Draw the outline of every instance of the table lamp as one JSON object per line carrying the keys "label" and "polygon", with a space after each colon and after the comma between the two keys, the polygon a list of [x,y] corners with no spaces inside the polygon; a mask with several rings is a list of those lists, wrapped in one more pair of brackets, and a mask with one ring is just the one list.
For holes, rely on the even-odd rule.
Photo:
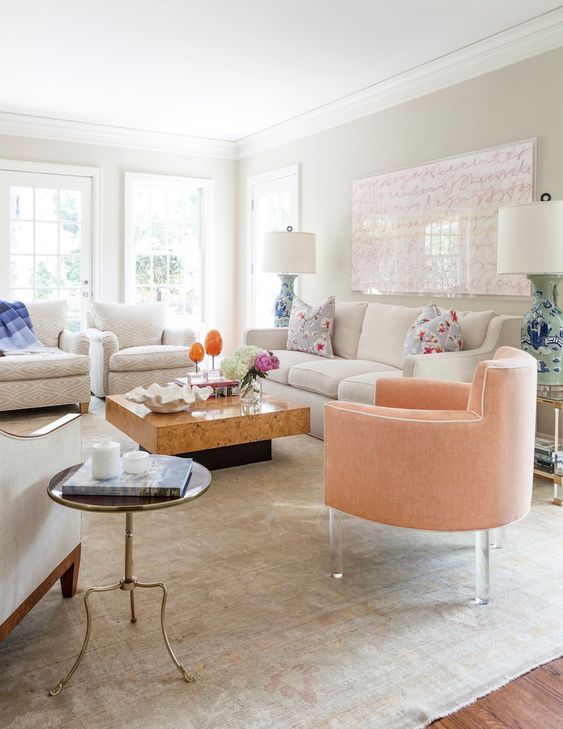
{"label": "table lamp", "polygon": [[294,232],[292,227],[288,226],[286,231],[277,231],[265,232],[263,242],[262,271],[276,273],[281,281],[281,289],[274,303],[274,326],[287,328],[295,294],[294,283],[297,275],[301,273],[316,273],[316,257],[315,234],[304,232]]}
{"label": "table lamp", "polygon": [[538,369],[538,390],[553,394],[563,391],[563,318],[558,302],[558,287],[563,275],[563,201],[550,201],[550,195],[546,193],[539,202],[501,207],[498,214],[498,229],[497,270],[499,274],[526,274],[531,281],[533,289],[533,301],[531,309],[523,318],[522,329],[522,349],[536,358]]}

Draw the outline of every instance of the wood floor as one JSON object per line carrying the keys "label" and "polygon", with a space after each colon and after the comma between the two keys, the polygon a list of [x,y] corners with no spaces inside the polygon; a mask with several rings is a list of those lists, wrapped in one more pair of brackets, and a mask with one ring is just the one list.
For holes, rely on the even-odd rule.
{"label": "wood floor", "polygon": [[430,729],[563,729],[563,657],[530,672],[454,714],[433,723]]}

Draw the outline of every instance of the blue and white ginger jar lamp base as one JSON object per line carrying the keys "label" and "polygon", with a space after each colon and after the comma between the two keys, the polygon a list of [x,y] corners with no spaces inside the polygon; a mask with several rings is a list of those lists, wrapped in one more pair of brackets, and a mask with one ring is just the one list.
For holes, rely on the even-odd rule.
{"label": "blue and white ginger jar lamp base", "polygon": [[558,287],[563,275],[529,275],[533,288],[533,304],[528,313],[524,316],[522,324],[522,349],[537,359],[538,391],[544,394],[563,394],[563,322],[562,313],[558,304]]}

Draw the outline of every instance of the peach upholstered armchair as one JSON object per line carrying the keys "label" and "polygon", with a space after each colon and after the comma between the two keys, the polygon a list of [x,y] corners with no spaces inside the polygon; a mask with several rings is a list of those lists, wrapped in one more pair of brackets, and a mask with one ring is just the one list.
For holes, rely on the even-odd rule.
{"label": "peach upholstered armchair", "polygon": [[[342,577],[341,512],[384,524],[433,531],[476,531],[476,601],[482,604],[488,603],[489,579],[489,530],[497,530],[526,516],[531,506],[536,394],[536,362],[530,355],[510,347],[500,347],[493,360],[482,361],[477,367],[471,384],[421,379],[380,379],[377,384],[375,406],[336,401],[325,405],[325,502],[330,508],[331,575]],[[434,469],[418,468],[437,447],[447,461],[447,467]]]}

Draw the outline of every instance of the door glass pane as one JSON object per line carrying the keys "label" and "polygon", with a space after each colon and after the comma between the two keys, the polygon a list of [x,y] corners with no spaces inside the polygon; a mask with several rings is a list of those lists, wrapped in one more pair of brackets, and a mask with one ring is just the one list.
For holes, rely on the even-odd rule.
{"label": "door glass pane", "polygon": [[38,222],[35,227],[36,243],[36,253],[43,254],[57,254],[58,250],[58,224],[55,222]]}
{"label": "door glass pane", "polygon": [[65,223],[60,226],[60,254],[76,254],[80,253],[81,243],[81,228],[79,224],[75,223]]}
{"label": "door glass pane", "polygon": [[10,286],[13,288],[30,287],[34,287],[34,260],[33,256],[27,255],[12,255],[10,263]]}
{"label": "door glass pane", "polygon": [[79,256],[62,256],[60,259],[60,285],[65,288],[72,287],[80,287],[80,266],[81,262]]}
{"label": "door glass pane", "polygon": [[34,233],[33,222],[11,222],[10,227],[10,248],[13,253],[33,253],[33,231]]}
{"label": "door glass pane", "polygon": [[45,189],[37,188],[35,191],[35,216],[37,220],[56,221],[58,217],[58,191],[55,189]]}
{"label": "door glass pane", "polygon": [[17,219],[32,220],[34,216],[33,211],[33,188],[29,187],[18,187],[14,186],[10,188],[10,219]]}
{"label": "door glass pane", "polygon": [[61,190],[59,197],[59,216],[61,221],[76,222],[81,221],[81,196],[80,192],[76,191]]}
{"label": "door glass pane", "polygon": [[37,256],[35,262],[35,285],[37,289],[57,288],[59,284],[58,279],[58,256]]}

